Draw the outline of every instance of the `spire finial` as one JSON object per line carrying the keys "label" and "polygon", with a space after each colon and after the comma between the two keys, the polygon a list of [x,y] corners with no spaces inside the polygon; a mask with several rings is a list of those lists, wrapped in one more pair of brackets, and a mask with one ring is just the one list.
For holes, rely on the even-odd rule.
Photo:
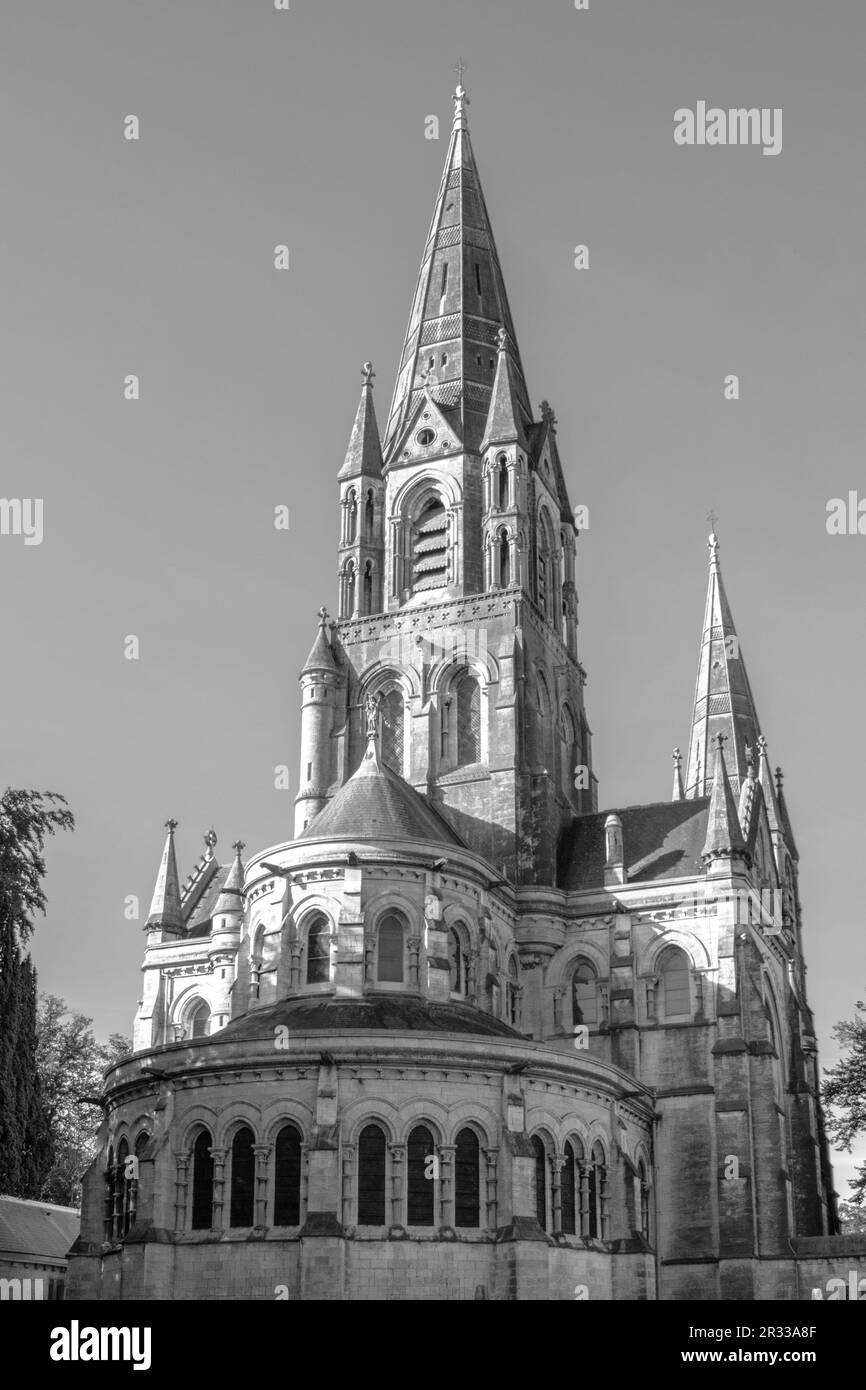
{"label": "spire finial", "polygon": [[319,619],[319,627],[324,628],[327,624],[329,616],[328,612],[324,604],[318,611],[317,615]]}
{"label": "spire finial", "polygon": [[682,762],[682,755],[679,747],[675,747],[672,756],[675,768],[680,770]]}
{"label": "spire finial", "polygon": [[503,326],[500,326],[497,332],[497,345],[498,351],[502,352],[506,351],[508,338],[507,332]]}
{"label": "spire finial", "polygon": [[708,541],[708,549],[710,553],[710,567],[711,571],[718,571],[718,555],[719,545],[716,530],[716,526],[719,518],[713,509],[711,510],[706,519],[712,528]]}
{"label": "spire finial", "polygon": [[369,361],[364,363],[361,370],[364,378],[364,385],[372,388],[373,380],[376,374],[373,369],[373,364]]}
{"label": "spire finial", "polygon": [[204,837],[204,841],[206,848],[206,858],[210,860],[213,856],[213,852],[217,842],[217,836],[213,825]]}
{"label": "spire finial", "polygon": [[180,823],[174,818],[169,818],[164,824],[170,836],[173,837],[174,831]]}
{"label": "spire finial", "polygon": [[679,747],[675,747],[672,754],[674,767],[673,780],[673,788],[672,801],[680,801],[685,799],[685,794],[683,785],[681,768],[682,762],[682,755]]}
{"label": "spire finial", "polygon": [[777,793],[781,794],[784,775],[781,766],[777,766],[775,770],[775,776]]}
{"label": "spire finial", "polygon": [[245,842],[239,840],[234,842],[232,847],[236,852],[237,858],[240,860],[242,852],[245,847]]}
{"label": "spire finial", "polygon": [[460,57],[454,69],[457,74],[458,81],[453,100],[455,104],[454,123],[454,129],[467,129],[467,123],[465,107],[471,103],[463,85],[462,80],[466,65]]}

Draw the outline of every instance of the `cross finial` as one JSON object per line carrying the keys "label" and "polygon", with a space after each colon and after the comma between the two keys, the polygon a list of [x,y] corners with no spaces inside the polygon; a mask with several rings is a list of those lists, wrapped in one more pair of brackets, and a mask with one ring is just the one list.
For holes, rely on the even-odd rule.
{"label": "cross finial", "polygon": [[206,846],[207,859],[213,857],[213,850],[217,842],[217,836],[213,827],[204,835],[204,842]]}
{"label": "cross finial", "polygon": [[174,831],[177,827],[179,823],[175,818],[169,818],[165,823],[165,827],[168,831],[170,835],[173,835]]}
{"label": "cross finial", "polygon": [[497,332],[497,346],[499,351],[504,351],[507,346],[507,333],[504,327],[501,325]]}
{"label": "cross finial", "polygon": [[232,847],[236,852],[238,858],[240,858],[243,850],[245,847],[245,842],[239,840],[234,843]]}
{"label": "cross finial", "polygon": [[319,625],[322,629],[326,626],[329,615],[325,606],[323,605],[318,611],[317,615],[319,619]]}
{"label": "cross finial", "polygon": [[364,363],[361,370],[364,378],[364,382],[365,386],[372,386],[373,379],[376,374],[374,372],[372,363],[368,361]]}
{"label": "cross finial", "polygon": [[458,81],[458,85],[462,86],[463,75],[466,69],[466,65],[462,59],[462,57],[458,57],[458,60],[454,67],[454,71],[457,73]]}
{"label": "cross finial", "polygon": [[715,510],[711,508],[711,510],[707,516],[706,519],[710,525],[713,533],[715,533],[719,518]]}
{"label": "cross finial", "polygon": [[675,747],[673,751],[673,761],[676,768],[681,767],[682,757],[680,747]]}

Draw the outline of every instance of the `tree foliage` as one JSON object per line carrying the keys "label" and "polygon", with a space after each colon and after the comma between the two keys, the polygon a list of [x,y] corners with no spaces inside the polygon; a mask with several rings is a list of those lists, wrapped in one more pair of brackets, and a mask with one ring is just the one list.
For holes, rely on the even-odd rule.
{"label": "tree foliage", "polygon": [[[834,1028],[833,1035],[838,1044],[846,1050],[834,1067],[825,1070],[825,1080],[822,1086],[822,1100],[828,1109],[827,1132],[837,1143],[840,1148],[850,1152],[856,1139],[866,1135],[866,1004],[857,1000],[854,1019],[840,1021]],[[866,1162],[858,1167],[856,1177],[849,1182],[854,1194],[851,1202],[860,1208],[866,1201]]]}
{"label": "tree foliage", "polygon": [[66,1002],[57,996],[42,993],[39,1000],[37,1062],[43,1098],[54,1144],[54,1158],[39,1195],[45,1199],[65,1205],[78,1205],[81,1193],[81,1177],[95,1156],[97,1131],[102,1118],[101,1106],[92,1100],[102,1091],[104,1069],[132,1051],[132,1041],[118,1034],[111,1035],[107,1044],[99,1044],[92,1031],[92,1019],[80,1014],[69,1014]]}
{"label": "tree foliage", "polygon": [[73,817],[61,795],[7,789],[0,798],[0,1193],[24,1197],[37,1197],[52,1162],[52,1137],[42,1098],[36,1059],[36,973],[24,949],[32,937],[35,913],[44,912],[46,900],[42,883],[46,869],[43,854],[46,836],[73,826]]}

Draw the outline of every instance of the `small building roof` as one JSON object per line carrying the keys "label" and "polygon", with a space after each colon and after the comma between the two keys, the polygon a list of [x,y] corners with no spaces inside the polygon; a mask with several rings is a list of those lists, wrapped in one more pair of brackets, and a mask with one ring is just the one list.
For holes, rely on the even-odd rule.
{"label": "small building roof", "polygon": [[28,1200],[7,1196],[0,1196],[0,1261],[14,1257],[23,1257],[44,1262],[65,1262],[67,1253],[79,1234],[81,1215],[78,1210],[45,1202]]}
{"label": "small building roof", "polygon": [[604,824],[608,815],[616,813],[621,820],[626,878],[627,883],[647,883],[660,880],[703,875],[702,853],[707,833],[709,798],[696,798],[684,801],[652,803],[578,816],[562,834],[559,845],[557,883],[560,888],[570,891],[604,886],[605,846]]}

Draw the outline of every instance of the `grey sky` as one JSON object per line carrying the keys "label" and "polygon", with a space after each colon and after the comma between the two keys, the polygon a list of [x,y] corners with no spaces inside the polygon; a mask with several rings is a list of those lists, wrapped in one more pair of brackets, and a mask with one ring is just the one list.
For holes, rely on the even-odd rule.
{"label": "grey sky", "polygon": [[[213,822],[224,858],[239,834],[252,850],[291,837],[298,731],[297,672],[312,639],[319,604],[335,608],[338,472],[368,357],[376,364],[376,410],[382,426],[446,146],[456,57],[465,58],[470,126],[533,400],[553,403],[572,501],[590,506],[590,528],[579,544],[580,643],[602,806],[668,797],[673,745],[687,740],[706,583],[706,513],[718,511],[722,567],[772,762],[780,762],[800,853],[809,985],[826,1065],[833,1021],[849,1014],[866,981],[858,871],[863,831],[864,537],[826,535],[826,501],[866,487],[863,463],[864,209],[861,144],[866,7],[792,0],[571,5],[504,0],[301,3],[277,14],[270,3],[90,1],[86,6],[7,5],[0,62],[5,198],[1,228],[3,496],[44,498],[44,544],[0,537],[4,608],[3,782],[63,791],[79,827],[49,849],[49,912],[34,945],[41,985],[95,1018],[99,1032],[130,1031],[140,981],[141,925],[123,921],[124,896],[138,893],[146,915],[167,815],[175,814],[184,875]],[[672,113],[696,103],[784,108],[784,150],[676,147]],[[141,401],[122,400],[126,373],[141,374]],[[290,533],[273,531],[275,504],[292,507]],[[273,766],[291,767],[293,791],[273,790]],[[290,272],[271,268],[277,242],[291,246]],[[722,399],[727,372],[740,374],[741,401]],[[574,244],[590,245],[590,270],[573,270]],[[127,113],[141,119],[139,143],[121,138]],[[140,636],[141,661],[123,660],[123,638]],[[426,115],[440,115],[442,139],[424,140]]]}

